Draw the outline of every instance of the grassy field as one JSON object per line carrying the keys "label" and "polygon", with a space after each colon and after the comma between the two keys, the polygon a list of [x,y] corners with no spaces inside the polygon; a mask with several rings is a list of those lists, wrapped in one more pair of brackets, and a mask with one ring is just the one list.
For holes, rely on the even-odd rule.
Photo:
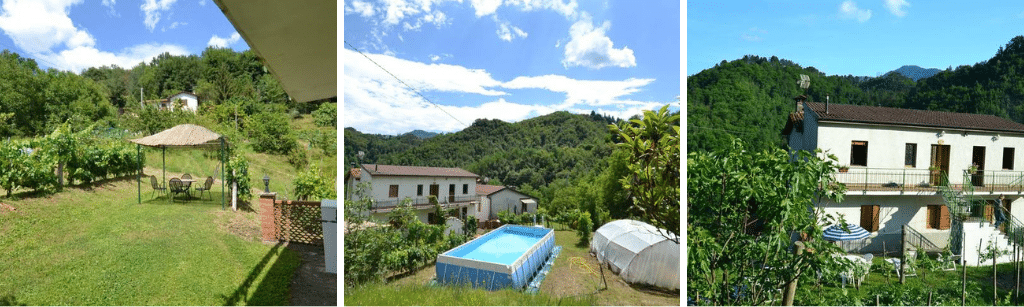
{"label": "grassy field", "polygon": [[[680,306],[679,292],[666,292],[631,286],[623,281],[619,276],[606,269],[602,272],[608,285],[606,290],[600,276],[601,271],[595,258],[589,255],[589,247],[577,247],[578,236],[572,231],[556,231],[556,245],[562,246],[562,251],[549,274],[543,282],[537,295],[527,294],[511,290],[506,290],[493,292],[462,287],[433,287],[425,285],[435,276],[433,264],[422,268],[414,274],[393,281],[387,284],[373,284],[345,289],[344,305],[641,305]],[[573,265],[571,259],[579,256],[591,268],[598,274],[591,273],[590,270]]]}
{"label": "grassy field", "polygon": [[[63,192],[41,197],[20,193],[9,199],[0,198],[0,304],[27,305],[288,305],[290,278],[300,263],[298,255],[282,246],[265,245],[258,240],[259,229],[252,211],[221,211],[220,200],[171,203],[164,197],[151,198],[149,186],[143,186],[143,203],[137,204],[136,182],[133,177],[103,181],[89,186],[65,188]],[[148,167],[147,174],[161,175]],[[213,192],[219,196],[219,184]],[[194,174],[206,174],[197,170]]]}
{"label": "grassy field", "polygon": [[[928,292],[934,292],[934,302],[938,302],[942,289],[956,286],[954,291],[946,291],[945,296],[954,298],[956,305],[960,305],[960,281],[963,275],[959,265],[956,271],[931,270],[921,267],[916,268],[917,276],[907,276],[905,285],[899,286],[899,280],[891,264],[884,261],[884,257],[875,256],[873,260],[873,268],[859,290],[848,284],[844,290],[838,281],[823,281],[820,287],[813,284],[801,284],[795,300],[797,305],[815,303],[815,299],[822,297],[835,297],[844,292],[852,298],[859,298],[865,305],[875,305],[875,293],[882,297],[885,306],[884,297],[888,292],[890,297],[902,297],[906,305],[926,305]],[[1016,274],[1011,263],[997,265],[997,298],[993,300],[993,275],[992,266],[967,267],[968,292],[967,305],[1007,305],[1006,296],[1012,292]]]}

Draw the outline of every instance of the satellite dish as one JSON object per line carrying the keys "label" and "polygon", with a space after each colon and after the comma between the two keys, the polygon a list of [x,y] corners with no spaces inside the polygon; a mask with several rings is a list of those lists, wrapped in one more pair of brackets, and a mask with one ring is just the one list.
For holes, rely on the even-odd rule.
{"label": "satellite dish", "polygon": [[809,88],[810,82],[809,76],[808,76],[804,74],[800,74],[800,81],[798,81],[798,85],[803,89],[806,91],[807,88]]}

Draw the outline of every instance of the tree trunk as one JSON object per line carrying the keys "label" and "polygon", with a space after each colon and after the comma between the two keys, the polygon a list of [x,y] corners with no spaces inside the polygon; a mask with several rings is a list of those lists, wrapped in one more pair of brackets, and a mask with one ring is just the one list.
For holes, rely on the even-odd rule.
{"label": "tree trunk", "polygon": [[[787,283],[785,288],[782,305],[785,306],[793,306],[794,297],[797,287],[797,283],[799,279],[800,272],[798,270],[792,280]],[[801,255],[804,251],[805,246],[803,242],[797,241],[795,244],[796,247],[793,252],[797,255]]]}

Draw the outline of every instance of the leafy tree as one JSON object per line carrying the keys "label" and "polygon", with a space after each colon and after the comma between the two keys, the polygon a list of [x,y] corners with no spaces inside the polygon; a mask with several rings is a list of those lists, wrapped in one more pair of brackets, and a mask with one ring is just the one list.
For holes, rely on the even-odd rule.
{"label": "leafy tree", "polygon": [[293,148],[297,146],[296,139],[292,132],[287,118],[285,114],[281,113],[261,112],[248,117],[245,124],[253,150],[258,152],[280,154],[286,154]]}
{"label": "leafy tree", "polygon": [[[688,208],[687,248],[688,296],[717,305],[757,305],[767,303],[772,292],[816,269],[838,271],[850,263],[846,259],[832,257],[833,253],[843,252],[840,248],[822,238],[823,228],[831,224],[846,225],[844,220],[825,215],[819,207],[823,199],[841,203],[845,187],[834,179],[833,175],[838,167],[835,156],[801,151],[792,160],[790,153],[780,149],[750,151],[738,140],[733,140],[730,148],[713,152],[690,152],[687,159]],[[806,252],[794,254],[791,249],[793,233],[805,235]]]}
{"label": "leafy tree", "polygon": [[312,165],[309,169],[300,173],[294,180],[293,184],[295,188],[294,192],[297,198],[301,200],[307,200],[311,199],[316,200],[332,198],[336,195],[332,184],[325,178],[320,170],[316,165]]}
{"label": "leafy tree", "polygon": [[251,184],[248,172],[249,163],[244,155],[237,154],[230,157],[225,167],[226,174],[225,178],[230,186],[230,183],[237,183],[238,199],[241,203],[247,203],[252,199]]}
{"label": "leafy tree", "polygon": [[680,169],[679,128],[678,124],[679,114],[669,114],[667,104],[657,112],[645,111],[642,120],[636,119],[617,125],[609,125],[610,132],[623,140],[617,145],[629,153],[628,175],[620,180],[634,202],[631,208],[637,216],[657,227],[672,232],[665,237],[678,243],[679,229]]}
{"label": "leafy tree", "polygon": [[312,113],[313,118],[316,125],[322,127],[337,127],[337,103],[323,103],[317,110]]}

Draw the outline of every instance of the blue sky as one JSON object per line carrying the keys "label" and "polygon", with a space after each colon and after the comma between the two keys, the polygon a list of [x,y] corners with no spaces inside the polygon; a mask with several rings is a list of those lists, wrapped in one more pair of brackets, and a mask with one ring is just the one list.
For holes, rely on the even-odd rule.
{"label": "blue sky", "polygon": [[[342,118],[344,126],[371,133],[398,134],[418,129],[437,132],[460,131],[479,117],[513,122],[562,110],[588,114],[592,111],[624,118],[666,104],[680,105],[680,3],[676,1],[479,0],[349,0],[344,3],[343,21],[344,49],[340,51],[344,67],[343,95],[345,103]],[[379,64],[438,105],[438,109],[373,63]],[[361,50],[372,62],[347,44]]]}
{"label": "blue sky", "polygon": [[147,0],[141,1],[107,0],[3,0],[0,6],[0,49],[9,49],[25,57],[34,59],[41,67],[80,72],[85,68],[107,65],[117,65],[127,69],[165,52],[176,55],[199,54],[210,45],[232,48],[237,51],[250,49],[212,0]]}
{"label": "blue sky", "polygon": [[712,67],[723,60],[732,61],[748,54],[766,57],[775,56],[792,61],[805,67],[812,66],[829,75],[877,76],[905,65],[944,69],[988,60],[1013,37],[1024,34],[1024,4],[1017,1],[954,1],[880,0],[812,1],[773,0],[769,1],[691,1],[687,3],[687,77]]}

